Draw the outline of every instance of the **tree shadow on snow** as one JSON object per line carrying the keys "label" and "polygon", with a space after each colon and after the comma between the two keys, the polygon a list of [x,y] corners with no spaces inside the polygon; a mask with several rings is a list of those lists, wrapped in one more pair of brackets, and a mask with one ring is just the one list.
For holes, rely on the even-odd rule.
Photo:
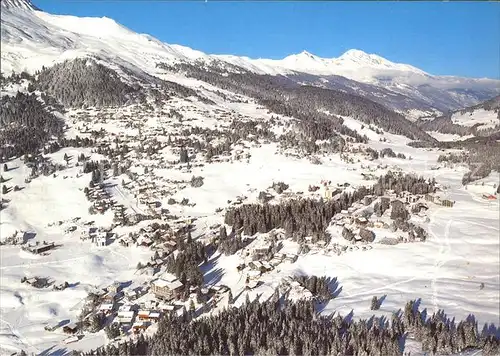
{"label": "tree shadow on snow", "polygon": [[69,356],[73,354],[71,350],[69,350],[66,348],[57,348],[56,350],[56,346],[53,346],[41,352],[38,356]]}
{"label": "tree shadow on snow", "polygon": [[398,340],[398,345],[401,353],[402,355],[405,348],[406,342],[406,341],[408,334],[406,331]]}
{"label": "tree shadow on snow", "polygon": [[216,257],[211,259],[199,267],[204,276],[204,283],[206,284],[213,285],[219,282],[224,274],[224,270],[221,268],[216,268],[220,254]]}
{"label": "tree shadow on snow", "polygon": [[342,291],[343,287],[339,284],[337,277],[330,279],[330,282],[329,280],[328,285],[332,295],[332,298],[335,298],[339,296]]}
{"label": "tree shadow on snow", "polygon": [[204,275],[204,280],[205,284],[212,285],[214,285],[221,281],[224,271],[222,268],[211,269],[207,274]]}
{"label": "tree shadow on snow", "polygon": [[387,297],[387,294],[384,295],[380,298],[379,298],[377,303],[377,307],[380,308]]}
{"label": "tree shadow on snow", "polygon": [[417,298],[415,301],[415,302],[413,306],[413,310],[412,310],[414,313],[417,312],[421,304],[422,299],[421,298]]}

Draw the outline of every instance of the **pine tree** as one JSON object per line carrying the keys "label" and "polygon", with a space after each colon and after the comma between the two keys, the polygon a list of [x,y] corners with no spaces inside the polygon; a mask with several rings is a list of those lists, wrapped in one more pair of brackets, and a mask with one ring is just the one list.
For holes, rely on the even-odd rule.
{"label": "pine tree", "polygon": [[378,298],[375,296],[373,296],[371,301],[371,305],[370,309],[373,310],[378,310],[380,307]]}

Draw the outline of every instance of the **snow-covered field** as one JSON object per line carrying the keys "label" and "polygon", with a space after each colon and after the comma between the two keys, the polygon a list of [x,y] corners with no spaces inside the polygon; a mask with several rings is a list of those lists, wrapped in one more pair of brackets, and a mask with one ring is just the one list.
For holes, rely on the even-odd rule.
{"label": "snow-covered field", "polygon": [[453,114],[451,118],[452,122],[464,126],[471,127],[475,125],[480,124],[480,129],[494,128],[496,126],[500,124],[500,122],[497,115],[494,111],[481,109],[478,109],[471,112],[462,113],[458,112]]}
{"label": "snow-covered field", "polygon": [[440,141],[458,141],[465,140],[469,138],[473,137],[473,135],[468,135],[462,136],[455,134],[446,134],[434,131],[429,131],[428,133],[433,137]]}

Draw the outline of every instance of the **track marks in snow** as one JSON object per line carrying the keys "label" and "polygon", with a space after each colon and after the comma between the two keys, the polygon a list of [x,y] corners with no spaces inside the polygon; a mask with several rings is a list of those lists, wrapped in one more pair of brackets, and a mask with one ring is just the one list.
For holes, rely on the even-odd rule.
{"label": "track marks in snow", "polygon": [[434,238],[438,241],[439,245],[439,251],[438,258],[436,259],[432,273],[431,285],[432,291],[432,303],[434,312],[437,312],[439,308],[438,305],[439,300],[438,295],[439,292],[437,286],[437,282],[440,268],[444,265],[450,260],[451,247],[449,241],[449,235],[450,227],[454,220],[449,220],[446,225],[444,234],[442,237],[435,234],[432,230],[431,224],[429,227],[429,230]]}
{"label": "track marks in snow", "polygon": [[0,267],[0,270],[7,270],[15,268],[29,267],[36,266],[42,266],[58,264],[80,260],[86,258],[86,256],[79,256],[81,257],[71,258],[72,259],[59,260],[43,262],[35,263],[26,263],[17,265],[5,266]]}

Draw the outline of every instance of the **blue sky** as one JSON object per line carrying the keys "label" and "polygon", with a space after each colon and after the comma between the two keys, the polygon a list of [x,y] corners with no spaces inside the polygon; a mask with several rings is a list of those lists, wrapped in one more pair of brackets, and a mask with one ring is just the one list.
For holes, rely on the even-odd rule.
{"label": "blue sky", "polygon": [[127,1],[33,0],[34,4],[51,13],[81,16],[106,16],[137,32],[150,34],[167,43],[184,45],[208,53],[243,55],[255,58],[280,58],[305,50],[322,57],[337,57],[347,50],[353,48],[380,55],[392,61],[411,64],[432,74],[500,78],[500,4],[481,2],[310,2],[265,2],[185,1]]}

